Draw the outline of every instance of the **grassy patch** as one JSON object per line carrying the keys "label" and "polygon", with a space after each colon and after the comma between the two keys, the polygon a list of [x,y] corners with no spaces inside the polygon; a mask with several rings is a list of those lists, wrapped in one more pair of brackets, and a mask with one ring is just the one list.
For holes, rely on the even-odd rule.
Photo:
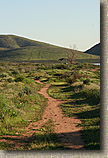
{"label": "grassy patch", "polygon": [[[0,135],[14,134],[19,131],[20,131],[20,127],[24,127],[28,125],[30,122],[31,121],[37,121],[41,118],[44,108],[46,104],[47,99],[45,99],[42,95],[37,93],[43,85],[41,85],[35,82],[32,78],[32,76],[27,77],[31,70],[32,71],[34,72],[34,65],[29,65],[29,68],[31,68],[27,70],[28,65],[12,64],[9,63],[8,66],[6,65],[1,64],[0,70],[2,75],[0,75],[0,81],[1,79],[0,86],[0,112],[1,110],[0,117],[0,126],[1,130],[0,131]],[[19,73],[19,69],[21,72]],[[20,70],[25,70],[23,71]]]}
{"label": "grassy patch", "polygon": [[0,150],[13,150],[13,149],[15,146],[15,144],[8,144],[5,142],[0,142]]}
{"label": "grassy patch", "polygon": [[49,89],[48,91],[49,95],[53,97],[58,99],[65,100],[65,103],[61,104],[60,106],[62,109],[65,116],[70,117],[78,117],[81,121],[82,123],[77,126],[83,126],[82,135],[82,139],[84,139],[85,144],[85,148],[89,150],[99,150],[100,148],[100,92],[99,81],[98,79],[98,84],[96,83],[91,83],[91,81],[93,78],[97,78],[95,79],[99,78],[95,76],[96,74],[97,73],[92,73],[91,78],[88,74],[89,80],[89,84],[85,84],[84,82],[77,80],[72,84],[65,84],[57,85],[57,83],[53,84]]}

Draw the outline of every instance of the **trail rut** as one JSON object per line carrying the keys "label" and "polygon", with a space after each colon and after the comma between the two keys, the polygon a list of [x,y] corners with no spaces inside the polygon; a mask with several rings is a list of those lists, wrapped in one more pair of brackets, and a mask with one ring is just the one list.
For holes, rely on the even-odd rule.
{"label": "trail rut", "polygon": [[[42,94],[45,98],[48,98],[48,102],[46,108],[44,109],[44,113],[41,120],[36,123],[38,126],[39,127],[50,119],[54,122],[54,132],[57,134],[58,138],[62,144],[63,143],[66,147],[73,149],[83,149],[84,143],[82,139],[81,138],[81,127],[75,127],[81,122],[78,118],[74,117],[71,118],[67,117],[64,116],[61,109],[58,105],[59,105],[64,102],[63,101],[56,99],[53,98],[48,95],[47,91],[50,85],[48,84],[46,84],[38,93]],[[40,82],[38,81],[38,83],[42,83]]]}

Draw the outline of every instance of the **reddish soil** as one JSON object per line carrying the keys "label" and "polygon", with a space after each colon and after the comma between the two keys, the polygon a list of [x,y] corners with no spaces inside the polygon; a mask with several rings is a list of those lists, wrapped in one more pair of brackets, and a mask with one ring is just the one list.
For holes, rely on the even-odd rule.
{"label": "reddish soil", "polygon": [[63,115],[62,110],[57,106],[64,102],[63,101],[56,99],[53,98],[48,95],[47,91],[50,85],[48,84],[46,84],[45,87],[42,88],[39,93],[43,95],[46,98],[48,98],[48,102],[46,107],[44,111],[44,113],[42,117],[42,120],[38,121],[35,125],[39,126],[37,128],[41,127],[42,125],[50,119],[54,122],[55,128],[54,126],[54,131],[57,135],[61,143],[62,143],[67,147],[73,149],[79,149],[83,148],[84,144],[84,143],[81,138],[81,132],[80,134],[81,128],[82,127],[75,127],[81,122],[78,118],[74,117],[70,118]]}
{"label": "reddish soil", "polygon": [[42,84],[44,83],[40,82],[40,80],[35,80],[35,82]]}
{"label": "reddish soil", "polygon": [[89,71],[98,71],[100,69],[98,68],[96,69],[92,69]]}
{"label": "reddish soil", "polygon": [[[57,135],[60,142],[61,143],[63,143],[67,148],[74,149],[83,149],[84,143],[82,139],[81,138],[81,133],[80,133],[82,129],[81,127],[75,127],[81,122],[78,118],[74,117],[71,118],[67,117],[64,116],[60,107],[58,107],[63,101],[56,99],[53,98],[48,95],[47,91],[50,85],[48,84],[46,84],[38,93],[42,94],[45,98],[48,98],[47,106],[45,107],[44,112],[42,118],[42,120],[40,120],[37,122],[31,122],[27,128],[28,130],[29,131],[21,136],[5,136],[5,138],[0,140],[0,141],[9,143],[9,141],[10,140],[4,139],[8,137],[13,138],[15,138],[15,140],[11,140],[10,143],[16,143],[16,150],[18,146],[20,147],[24,145],[24,143],[20,143],[20,142],[22,139],[26,141],[28,140],[28,136],[30,138],[35,131],[36,133],[36,129],[40,128],[46,122],[50,119],[54,122],[54,131]],[[43,84],[38,80],[35,81],[39,83]]]}

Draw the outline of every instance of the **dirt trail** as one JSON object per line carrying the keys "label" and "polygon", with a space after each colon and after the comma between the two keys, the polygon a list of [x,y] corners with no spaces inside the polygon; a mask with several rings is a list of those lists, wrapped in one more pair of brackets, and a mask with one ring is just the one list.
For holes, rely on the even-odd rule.
{"label": "dirt trail", "polygon": [[[79,149],[83,148],[84,144],[84,143],[81,138],[81,135],[80,130],[81,132],[81,127],[77,127],[76,128],[77,124],[81,123],[81,121],[75,117],[70,118],[63,115],[62,111],[58,105],[60,105],[63,101],[56,99],[53,98],[48,95],[47,91],[50,85],[48,84],[46,84],[38,93],[42,94],[45,98],[48,98],[48,102],[46,108],[44,109],[44,113],[42,117],[42,120],[39,121],[35,124],[39,127],[36,128],[42,127],[40,126],[49,120],[49,119],[53,120],[55,127],[54,126],[54,131],[57,135],[60,141],[61,142],[69,148],[74,149]],[[38,81],[38,83],[42,83],[40,82]]]}
{"label": "dirt trail", "polygon": [[[57,134],[58,138],[62,144],[63,143],[67,148],[74,149],[83,149],[84,143],[81,138],[81,132],[80,134],[81,128],[82,127],[77,127],[76,128],[77,124],[81,123],[81,121],[75,117],[70,118],[63,115],[62,110],[57,106],[64,102],[63,101],[56,99],[53,98],[48,95],[47,91],[50,85],[48,84],[46,84],[38,93],[42,94],[45,98],[48,98],[47,106],[45,107],[44,112],[42,118],[42,120],[40,120],[37,122],[30,123],[28,127],[24,128],[28,130],[29,131],[25,133],[20,136],[3,136],[5,137],[0,140],[0,142],[3,142],[12,143],[16,144],[15,148],[20,147],[25,145],[25,143],[22,143],[21,140],[23,140],[23,142],[28,142],[28,138],[30,137],[32,138],[33,133],[37,131],[35,130],[39,128],[43,125],[50,119],[54,122],[54,132]],[[36,80],[37,83],[44,84],[38,80]],[[9,140],[6,138],[13,138],[16,140]]]}

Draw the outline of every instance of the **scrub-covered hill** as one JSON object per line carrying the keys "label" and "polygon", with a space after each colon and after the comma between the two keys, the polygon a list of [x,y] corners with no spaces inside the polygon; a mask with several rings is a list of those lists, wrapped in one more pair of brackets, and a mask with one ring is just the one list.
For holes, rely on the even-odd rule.
{"label": "scrub-covered hill", "polygon": [[76,59],[97,59],[100,57],[89,54],[86,54],[82,52],[76,50],[72,50],[65,48],[57,46],[52,45],[50,44],[37,41],[28,39],[28,38],[21,37],[13,35],[0,35],[0,60],[4,61],[6,60],[11,61],[9,60],[15,61],[19,61],[27,60],[25,61],[36,60],[57,60],[61,58],[66,58],[72,51],[76,53]]}

